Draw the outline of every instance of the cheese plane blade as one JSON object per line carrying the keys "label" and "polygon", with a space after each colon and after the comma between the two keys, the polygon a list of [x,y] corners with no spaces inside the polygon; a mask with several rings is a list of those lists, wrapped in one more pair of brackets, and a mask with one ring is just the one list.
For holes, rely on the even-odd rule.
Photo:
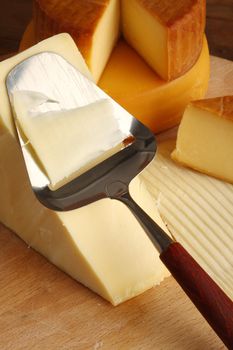
{"label": "cheese plane blade", "polygon": [[[233,303],[210,277],[178,242],[176,242],[153,221],[131,197],[129,191],[129,184],[133,178],[143,170],[154,158],[156,150],[156,142],[153,133],[120,106],[90,80],[78,71],[64,59],[55,53],[43,52],[27,59],[15,67],[8,75],[6,82],[7,89],[13,112],[15,125],[32,189],[40,202],[50,209],[57,211],[66,211],[81,207],[102,198],[109,198],[121,201],[131,210],[160,254],[160,258],[183,289],[211,326],[226,345],[232,349],[233,339]],[[68,181],[57,188],[51,186],[51,180],[46,170],[36,156],[36,151],[25,137],[25,130],[19,122],[16,107],[16,95],[20,103],[27,95],[34,97],[30,100],[29,109],[22,111],[29,115],[33,122],[29,127],[34,127],[34,121],[39,119],[39,115],[49,116],[50,120],[52,115],[67,115],[66,124],[75,121],[77,127],[79,121],[72,116],[69,111],[81,110],[84,117],[80,124],[81,131],[77,136],[84,144],[80,149],[73,149],[71,154],[80,154],[79,162],[83,165],[82,153],[88,152],[89,166]],[[96,129],[90,134],[88,118],[96,122]],[[98,161],[93,163],[93,152],[94,148],[99,148]],[[71,145],[76,136],[73,130],[71,135],[64,134]],[[99,144],[95,145],[95,134],[99,129],[102,133],[98,139]],[[95,112],[98,108],[100,119],[96,121]],[[90,148],[90,142],[93,142],[93,149]],[[85,139],[85,134],[89,134],[89,138]],[[105,118],[105,111],[110,115]],[[65,164],[60,164],[61,169]],[[111,148],[116,149],[112,153]]]}

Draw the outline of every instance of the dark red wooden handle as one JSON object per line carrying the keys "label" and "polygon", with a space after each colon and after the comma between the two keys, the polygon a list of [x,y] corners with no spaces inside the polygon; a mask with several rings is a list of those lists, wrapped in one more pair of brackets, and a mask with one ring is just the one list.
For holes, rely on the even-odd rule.
{"label": "dark red wooden handle", "polygon": [[178,243],[174,242],[163,252],[161,253],[160,257],[163,262],[176,280],[204,317],[225,344],[229,349],[233,350],[233,303],[222,290],[198,264],[182,246]]}

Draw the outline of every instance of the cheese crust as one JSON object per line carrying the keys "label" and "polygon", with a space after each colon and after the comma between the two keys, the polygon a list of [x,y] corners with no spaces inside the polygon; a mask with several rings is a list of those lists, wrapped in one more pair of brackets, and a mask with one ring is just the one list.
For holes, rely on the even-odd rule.
{"label": "cheese crust", "polygon": [[[174,0],[122,0],[123,32],[126,39],[154,70],[165,80],[170,81],[175,79],[187,72],[196,62],[200,54],[203,44],[203,36],[205,27],[206,7],[206,0],[182,0],[174,2]],[[139,29],[137,22],[141,24]]]}
{"label": "cheese crust", "polygon": [[87,0],[83,1],[71,0],[62,1],[58,0],[34,0],[34,11],[33,13],[34,17],[36,41],[40,41],[52,35],[63,32],[67,32],[71,34],[74,39],[78,44],[80,50],[85,59],[88,59],[90,55],[90,49],[93,36],[99,22],[99,21],[111,0],[101,0],[97,1],[93,0]]}
{"label": "cheese crust", "polygon": [[210,112],[221,118],[228,119],[232,121],[233,121],[233,96],[222,96],[224,97],[219,97],[202,100],[193,101],[191,104],[195,107],[199,108],[206,111]]}
{"label": "cheese crust", "polygon": [[119,0],[84,0],[80,1],[72,0],[34,0],[34,16],[35,36],[36,42],[43,40],[55,34],[66,32],[71,35],[84,58],[95,80],[98,81],[100,77],[119,36],[120,28],[120,5]]}

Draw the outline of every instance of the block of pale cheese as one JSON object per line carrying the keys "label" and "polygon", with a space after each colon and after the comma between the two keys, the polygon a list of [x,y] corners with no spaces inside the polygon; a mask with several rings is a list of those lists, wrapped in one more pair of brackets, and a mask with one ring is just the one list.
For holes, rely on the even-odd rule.
{"label": "block of pale cheese", "polygon": [[69,110],[59,109],[59,103],[53,100],[54,109],[46,112],[41,112],[49,101],[49,97],[37,92],[20,90],[14,92],[12,100],[16,122],[24,138],[24,147],[27,147],[32,156],[36,155],[39,164],[43,164],[43,169],[48,177],[50,182],[51,188],[55,189],[68,182],[85,172],[123,148],[123,141],[129,136],[122,131],[117,117],[117,113],[110,99],[100,99],[99,101]]}
{"label": "block of pale cheese", "polygon": [[203,98],[207,90],[209,78],[209,53],[206,39],[204,38],[202,51],[195,65],[187,72],[182,76],[170,82],[166,82],[157,75],[132,48],[123,41],[119,42],[117,46],[114,50],[110,59],[98,84],[101,88],[133,115],[147,126],[154,132],[158,132],[172,127],[178,124],[188,103],[192,100]]}
{"label": "block of pale cheese", "polygon": [[164,80],[172,80],[182,75],[190,69],[198,59],[201,51],[205,26],[206,0],[183,0],[179,1],[167,0],[122,0],[122,28],[124,36],[128,42]]}
{"label": "block of pale cheese", "polygon": [[[160,78],[130,46],[125,41],[120,40],[113,52],[98,84],[106,92],[129,112],[155,132],[159,132],[172,127],[178,124],[188,103],[192,100],[203,98],[208,86],[210,63],[208,48],[206,38],[204,38],[202,51],[197,61],[194,65],[187,73],[171,82],[166,82]],[[34,25],[31,21],[21,41],[20,49],[23,50],[31,46],[35,43]]]}
{"label": "block of pale cheese", "polygon": [[220,97],[192,102],[187,108],[182,119],[178,132],[177,138],[176,147],[172,154],[172,158],[181,163],[197,170],[229,182],[233,183],[233,96]]}
{"label": "block of pale cheese", "polygon": [[[44,41],[20,54],[0,63],[0,115],[1,119],[0,136],[0,189],[1,193],[0,220],[3,224],[15,232],[31,247],[38,251],[59,268],[115,305],[135,296],[161,282],[169,273],[159,259],[159,255],[133,214],[120,202],[108,199],[101,200],[76,210],[65,212],[54,212],[42,206],[35,197],[30,186],[20,148],[16,138],[9,101],[5,85],[6,76],[13,67],[27,57],[42,51],[52,51],[61,55],[85,74],[89,75],[87,68],[73,41],[68,35],[62,34]],[[139,175],[130,185],[130,193],[143,209],[166,230],[166,228],[158,214],[154,201],[147,191]]]}
{"label": "block of pale cheese", "polygon": [[58,33],[65,32],[71,34],[84,58],[95,80],[98,81],[114,46],[119,36],[120,24],[120,5],[119,0],[101,0],[97,1],[93,0],[69,0],[65,1],[55,0],[35,0],[33,13],[35,26],[36,42],[40,41],[53,35]]}

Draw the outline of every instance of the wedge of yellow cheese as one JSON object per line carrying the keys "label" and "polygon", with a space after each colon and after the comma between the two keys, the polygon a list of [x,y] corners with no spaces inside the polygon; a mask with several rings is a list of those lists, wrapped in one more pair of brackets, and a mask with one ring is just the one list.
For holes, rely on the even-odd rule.
{"label": "wedge of yellow cheese", "polygon": [[[108,63],[99,81],[98,85],[129,112],[146,125],[155,133],[171,128],[179,123],[187,105],[191,100],[195,100],[203,98],[207,90],[210,71],[210,61],[208,47],[206,39],[204,37],[202,50],[200,56],[195,64],[187,73],[171,82],[166,82],[159,77],[131,47],[125,41],[120,40],[113,51]],[[34,25],[32,21],[26,30],[22,39],[20,47],[21,50],[27,49],[35,43]]]}
{"label": "wedge of yellow cheese", "polygon": [[74,0],[35,0],[33,13],[35,26],[36,42],[40,41],[55,34],[63,32],[67,32],[71,34],[84,58],[95,80],[98,80],[105,66],[113,48],[119,36],[120,24],[120,5],[119,0],[84,0],[80,1]]}
{"label": "wedge of yellow cheese", "polygon": [[163,79],[169,81],[175,79],[190,70],[197,60],[201,51],[205,26],[206,4],[206,0],[181,0],[177,1],[171,0],[121,0],[122,6],[122,28],[124,36],[128,42]]}
{"label": "wedge of yellow cheese", "polygon": [[[0,217],[1,222],[19,235],[28,245],[39,252],[61,269],[115,305],[135,296],[161,282],[169,273],[160,261],[159,255],[134,216],[122,203],[108,199],[101,200],[79,209],[67,212],[54,212],[42,206],[35,197],[30,186],[20,148],[15,133],[11,111],[5,85],[6,76],[13,67],[24,59],[34,54],[44,51],[56,52],[61,55],[86,75],[90,76],[87,68],[73,41],[69,35],[61,34],[44,41],[24,52],[18,55],[0,63],[0,188],[1,194]],[[144,210],[166,230],[160,218],[154,203],[139,175],[130,185],[131,194]]]}
{"label": "wedge of yellow cheese", "polygon": [[187,108],[182,119],[178,132],[176,147],[172,154],[173,159],[181,163],[197,170],[224,180],[233,183],[233,96],[222,97],[196,101],[192,102]]}

